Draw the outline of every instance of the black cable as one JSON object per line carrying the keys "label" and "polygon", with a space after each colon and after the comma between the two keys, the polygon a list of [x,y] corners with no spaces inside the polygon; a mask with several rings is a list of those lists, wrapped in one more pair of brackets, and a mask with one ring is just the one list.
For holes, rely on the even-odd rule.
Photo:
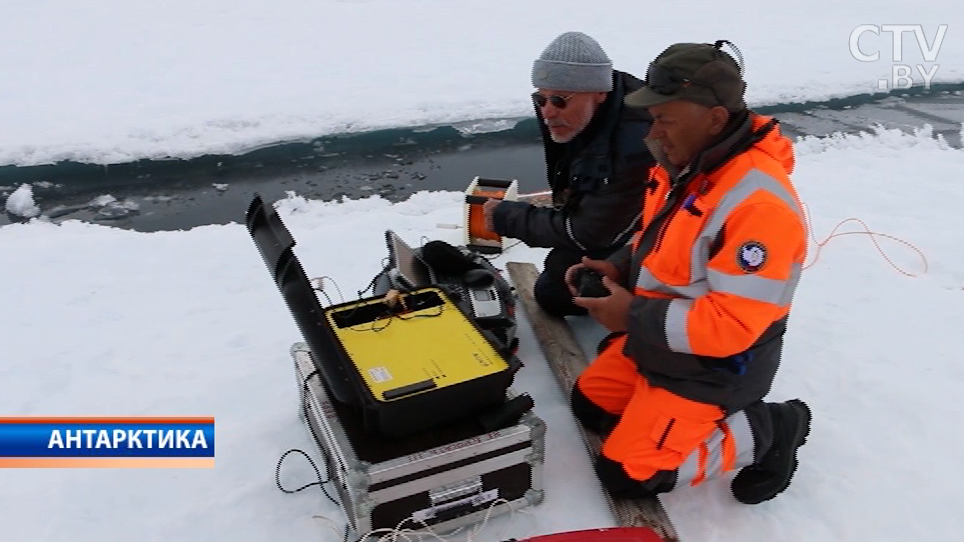
{"label": "black cable", "polygon": [[[276,483],[279,489],[286,493],[295,493],[317,484],[329,500],[347,514],[343,506],[330,495],[324,485],[332,481],[332,465],[330,457],[322,447],[321,451],[325,466],[327,478],[322,481],[320,472],[316,465],[309,455],[300,449],[293,449],[286,452],[279,460],[276,470]],[[307,484],[295,490],[287,490],[280,484],[280,466],[287,455],[295,452],[303,454],[315,471],[318,481]],[[302,407],[306,422],[313,439],[319,446],[321,442],[309,420],[307,399],[309,391],[308,384],[312,377],[321,376],[316,368],[306,376],[302,384]],[[351,523],[346,523],[343,530],[343,542],[349,542],[349,534],[351,530]]]}
{"label": "black cable", "polygon": [[[335,288],[339,296],[341,304],[342,303],[346,301],[342,292],[340,289],[339,285],[337,283],[333,278],[329,277],[322,277],[324,278],[328,278]],[[329,304],[333,304],[330,299],[329,297]]]}
{"label": "black cable", "polygon": [[385,262],[381,271],[374,276],[366,287],[362,290],[357,292],[358,298],[361,298],[367,292],[374,287],[375,283],[380,276],[386,273],[391,269],[394,264],[391,259],[386,257],[387,258],[383,258],[383,262]]}
{"label": "black cable", "polygon": [[[341,504],[330,495],[325,487],[326,484],[332,481],[331,476],[331,463],[328,456],[322,450],[322,458],[325,462],[325,468],[327,477],[323,480],[319,469],[316,464],[308,454],[302,450],[298,449],[290,449],[283,454],[277,463],[275,477],[277,487],[284,493],[296,493],[313,486],[318,485],[327,498],[335,505],[341,508]],[[284,488],[280,481],[280,471],[284,460],[290,453],[299,453],[305,457],[315,472],[317,478],[316,482],[309,483],[297,489],[291,490]],[[317,369],[309,374],[304,380],[302,386],[302,406],[306,422],[312,435],[316,443],[320,442],[310,422],[307,408],[308,384],[311,378],[319,374]]]}
{"label": "black cable", "polygon": [[[309,373],[305,378],[302,384],[302,407],[305,420],[313,439],[318,446],[322,443],[309,420],[308,403],[308,399],[309,389],[308,384],[312,377],[316,376],[320,378],[320,374],[317,368]],[[325,462],[326,479],[320,486],[323,492],[328,499],[337,506],[341,507],[341,504],[338,502],[328,493],[323,484],[332,481],[332,464],[329,454],[321,447],[322,458]]]}
{"label": "black cable", "polygon": [[[374,295],[374,287],[377,280],[382,276],[389,272],[394,264],[388,257],[382,259],[383,263],[382,270],[374,276],[368,284],[363,290],[357,291],[357,299],[360,300],[365,296],[363,295],[371,289]],[[356,313],[364,303],[357,303],[349,310],[343,311],[349,313],[345,315],[346,320],[354,317]]]}
{"label": "black cable", "polygon": [[517,241],[511,244],[504,249],[504,251],[507,251],[515,246],[516,246],[523,242],[521,240],[517,240]]}
{"label": "black cable", "polygon": [[499,253],[495,255],[490,257],[477,251],[476,254],[483,259],[489,262],[493,262],[502,256],[510,249],[518,245],[523,242],[520,240],[518,240],[506,247]]}
{"label": "black cable", "polygon": [[333,306],[334,304],[330,297],[328,295],[324,290],[318,290],[325,298],[328,303],[328,306]]}
{"label": "black cable", "polygon": [[[379,332],[385,330],[395,319],[402,320],[409,320],[419,318],[437,317],[441,315],[444,310],[444,306],[439,306],[439,311],[431,314],[414,314],[406,316],[397,313],[387,312],[381,314],[370,322],[370,326],[363,328],[352,327],[348,329],[357,332]],[[385,323],[379,326],[377,325],[380,320]]]}
{"label": "black cable", "polygon": [[[441,316],[445,309],[444,304],[438,306],[438,311],[433,313],[423,314],[407,314],[407,312],[399,312],[395,311],[388,301],[384,300],[380,303],[389,309],[379,313],[372,320],[364,322],[348,327],[349,331],[360,332],[379,332],[385,329],[391,324],[394,319],[405,320],[420,318],[427,318]],[[402,304],[405,310],[413,312],[424,309],[414,307],[408,308],[403,297],[398,302]],[[348,316],[349,317],[363,305],[368,306],[378,304],[378,302],[373,303],[359,303],[352,309]],[[407,296],[414,295],[413,291],[409,290],[397,290]],[[365,324],[371,324],[365,327],[358,327]],[[380,321],[385,323],[382,325],[378,325]]]}
{"label": "black cable", "polygon": [[[341,291],[340,288],[335,280],[329,276],[323,276],[312,279],[312,289],[322,294],[325,298],[329,306],[333,306],[335,304],[325,290],[325,279],[332,284],[338,293],[341,303],[345,302],[344,296]],[[317,285],[313,284],[317,281]]]}
{"label": "black cable", "polygon": [[[291,494],[299,492],[314,485],[318,485],[322,486],[322,490],[334,504],[338,504],[327,492],[323,486],[324,483],[327,483],[331,480],[321,480],[321,475],[315,463],[307,453],[299,449],[290,449],[282,455],[276,467],[276,485],[282,492]],[[280,481],[280,472],[281,466],[285,458],[292,453],[299,453],[304,456],[315,471],[318,481],[306,484],[297,489],[291,490],[284,488]]]}

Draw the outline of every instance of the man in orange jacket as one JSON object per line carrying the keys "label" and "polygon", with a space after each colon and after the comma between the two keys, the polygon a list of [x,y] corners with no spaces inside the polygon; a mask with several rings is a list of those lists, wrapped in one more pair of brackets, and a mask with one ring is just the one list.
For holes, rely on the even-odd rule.
{"label": "man in orange jacket", "polygon": [[[797,450],[809,434],[811,413],[807,405],[796,399],[781,403],[763,403],[779,365],[790,306],[806,253],[806,235],[802,208],[789,177],[795,164],[791,141],[781,135],[776,121],[746,109],[742,68],[722,47],[730,42],[722,40],[712,44],[678,43],[667,48],[649,66],[645,86],[625,98],[626,105],[647,108],[655,121],[646,141],[658,162],[646,181],[642,228],[625,248],[605,260],[585,260],[566,271],[574,301],[613,333],[601,344],[599,355],[578,379],[572,391],[572,410],[583,424],[606,435],[596,469],[601,482],[613,495],[630,497],[649,496],[740,470],[731,483],[733,496],[742,503],[755,504],[770,499],[787,488],[797,467]],[[608,297],[578,297],[573,272],[583,266],[602,274]]]}

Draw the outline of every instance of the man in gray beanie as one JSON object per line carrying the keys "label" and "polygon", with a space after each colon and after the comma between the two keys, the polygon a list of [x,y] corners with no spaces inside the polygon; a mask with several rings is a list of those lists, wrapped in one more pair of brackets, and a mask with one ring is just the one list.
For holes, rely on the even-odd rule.
{"label": "man in gray beanie", "polygon": [[584,258],[603,259],[627,242],[638,227],[645,182],[650,168],[655,162],[644,142],[652,120],[645,110],[625,107],[624,97],[644,85],[637,77],[612,69],[612,62],[597,41],[582,32],[567,32],[556,37],[533,63],[531,77],[536,90],[532,96],[544,143],[548,182],[552,192],[553,207],[535,206],[525,202],[490,200],[484,207],[488,227],[500,235],[521,240],[530,246],[550,248],[534,290],[535,298],[546,312],[558,316],[586,314],[586,310],[574,304],[565,280],[565,271]]}

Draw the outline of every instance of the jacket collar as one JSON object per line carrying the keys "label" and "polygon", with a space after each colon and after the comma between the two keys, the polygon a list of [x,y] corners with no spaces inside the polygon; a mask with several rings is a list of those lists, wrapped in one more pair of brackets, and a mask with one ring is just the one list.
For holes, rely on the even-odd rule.
{"label": "jacket collar", "polygon": [[719,167],[732,157],[750,146],[769,132],[772,126],[769,122],[757,131],[752,131],[753,115],[747,109],[731,118],[729,126],[714,143],[699,153],[693,161],[683,168],[678,168],[669,162],[667,155],[661,145],[655,140],[647,139],[646,143],[658,163],[669,173],[672,187],[683,184],[696,174],[710,172]]}

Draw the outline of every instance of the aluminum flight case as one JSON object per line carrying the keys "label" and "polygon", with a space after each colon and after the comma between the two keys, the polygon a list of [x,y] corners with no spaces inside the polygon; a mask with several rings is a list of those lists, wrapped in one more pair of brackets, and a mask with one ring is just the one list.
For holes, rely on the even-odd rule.
{"label": "aluminum flight case", "polygon": [[331,400],[311,358],[312,354],[306,343],[295,343],[291,349],[301,405],[299,409],[328,464],[328,471],[351,527],[358,537],[379,528],[420,530],[429,527],[436,533],[442,533],[492,517],[542,502],[545,423],[529,409],[513,426],[488,432],[470,421],[458,422],[405,438],[389,439],[365,431],[359,415],[340,402]]}

